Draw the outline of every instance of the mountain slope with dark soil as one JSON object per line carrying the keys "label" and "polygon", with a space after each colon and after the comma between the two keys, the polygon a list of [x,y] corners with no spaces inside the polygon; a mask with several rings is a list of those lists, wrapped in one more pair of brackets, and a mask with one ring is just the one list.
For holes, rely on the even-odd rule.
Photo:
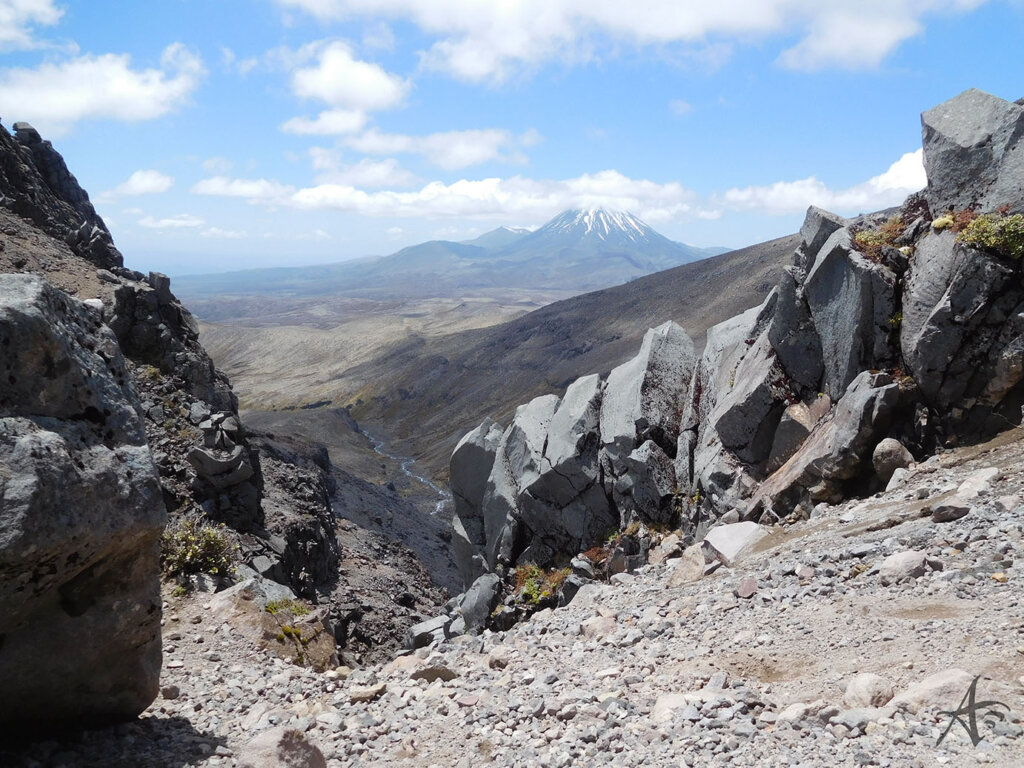
{"label": "mountain slope with dark soil", "polygon": [[[503,325],[435,339],[410,338],[373,363],[355,368],[339,381],[336,405],[351,405],[354,416],[380,427],[405,454],[416,456],[432,474],[442,475],[452,448],[464,432],[483,418],[507,419],[515,404],[547,392],[561,393],[572,380],[591,372],[606,372],[632,355],[647,329],[672,318],[702,347],[705,329],[760,303],[777,282],[783,266],[789,262],[800,237],[793,235],[670,269],[622,285],[556,302]],[[246,389],[246,375],[239,373],[239,387]],[[232,360],[219,360],[230,372]]]}

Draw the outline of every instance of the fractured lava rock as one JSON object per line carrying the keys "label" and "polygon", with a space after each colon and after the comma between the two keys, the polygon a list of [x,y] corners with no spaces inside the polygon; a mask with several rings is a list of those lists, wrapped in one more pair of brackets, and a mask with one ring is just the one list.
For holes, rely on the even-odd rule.
{"label": "fractured lava rock", "polygon": [[[603,542],[609,525],[638,533],[609,558],[609,573],[631,570],[645,561],[648,526],[678,528],[684,546],[700,540],[714,523],[772,522],[809,516],[815,506],[900,485],[913,463],[942,445],[983,439],[1020,423],[1024,396],[1024,283],[1021,262],[970,245],[931,218],[947,211],[983,213],[1024,211],[1024,107],[972,89],[924,114],[922,119],[927,191],[909,197],[897,217],[875,214],[848,220],[813,207],[808,210],[793,262],[761,305],[710,328],[700,357],[683,329],[670,322],[649,331],[637,356],[602,377],[595,374],[571,383],[563,399],[547,394],[520,408],[498,442],[498,427],[490,420],[465,438],[452,456],[451,477],[457,500],[454,545],[468,585],[484,572],[531,563],[549,567]],[[948,504],[934,508],[934,519],[948,521],[967,513],[969,508]]]}
{"label": "fractured lava rock", "polygon": [[113,333],[101,323],[93,309],[61,293],[38,276],[5,274],[0,279],[0,428],[0,662],[4,693],[0,703],[0,720],[73,720],[78,723],[132,718],[156,697],[160,664],[159,539],[166,515],[158,480],[123,359]]}

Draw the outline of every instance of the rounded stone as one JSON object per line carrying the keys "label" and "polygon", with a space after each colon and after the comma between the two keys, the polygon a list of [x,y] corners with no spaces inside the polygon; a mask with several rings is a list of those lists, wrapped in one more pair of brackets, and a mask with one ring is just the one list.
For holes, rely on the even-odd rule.
{"label": "rounded stone", "polygon": [[906,469],[912,465],[914,461],[913,456],[902,443],[892,438],[885,438],[877,444],[872,455],[872,462],[876,473],[883,483],[888,483],[897,469]]}

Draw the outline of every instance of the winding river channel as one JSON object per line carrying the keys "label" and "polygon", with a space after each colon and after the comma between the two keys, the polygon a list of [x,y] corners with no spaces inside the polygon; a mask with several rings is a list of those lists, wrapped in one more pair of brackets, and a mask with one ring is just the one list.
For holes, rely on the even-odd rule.
{"label": "winding river channel", "polygon": [[398,463],[402,473],[412,481],[425,487],[437,496],[432,514],[437,515],[444,509],[445,505],[451,502],[451,493],[430,480],[414,472],[412,468],[415,463],[415,459],[409,457],[397,456],[385,450],[383,441],[364,429],[360,428],[360,432],[368,438],[375,452],[379,455]]}

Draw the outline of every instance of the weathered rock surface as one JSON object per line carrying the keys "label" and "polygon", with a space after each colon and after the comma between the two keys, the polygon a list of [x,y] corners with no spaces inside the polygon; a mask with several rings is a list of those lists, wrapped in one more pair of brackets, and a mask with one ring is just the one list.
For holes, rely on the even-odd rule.
{"label": "weathered rock surface", "polygon": [[1024,330],[1024,288],[1020,286],[1019,265],[1010,265],[999,258],[958,244],[952,234],[929,235],[922,241],[908,276],[901,339],[904,358],[925,399],[942,415],[948,429],[974,434],[990,431],[989,416],[1002,413],[1005,424],[1006,408],[1019,410],[1019,388],[1024,373],[1016,357]]}
{"label": "weathered rock surface", "polygon": [[894,584],[904,580],[916,578],[925,573],[927,561],[925,553],[918,551],[904,551],[891,555],[883,561],[879,567],[879,577],[882,584],[887,585]]}
{"label": "weathered rock surface", "polygon": [[452,548],[453,556],[465,586],[469,585],[487,569],[481,554],[486,547],[482,510],[483,498],[502,434],[501,426],[488,418],[477,428],[462,438],[451,455],[450,486],[453,497],[454,507]]}
{"label": "weathered rock surface", "polygon": [[96,213],[87,195],[70,172],[60,154],[27,123],[15,123],[13,137],[0,125],[0,205],[27,219],[52,237],[66,243],[74,253],[102,268],[122,267],[122,256],[114,246],[106,225]]}
{"label": "weathered rock surface", "polygon": [[973,678],[971,674],[961,669],[954,668],[935,673],[920,680],[896,695],[889,703],[893,706],[916,713],[924,709],[944,709],[954,702],[958,704],[967,692]]}
{"label": "weathered rock surface", "polygon": [[[603,387],[597,375],[576,380],[559,406],[540,397],[520,410],[521,429],[505,432],[478,517],[491,525],[473,544],[485,551],[487,568],[531,561],[547,564],[584,548],[609,521],[623,530],[634,524],[679,526],[683,544],[700,540],[715,522],[764,521],[809,516],[817,505],[888,488],[901,489],[914,478],[913,456],[926,456],[938,445],[976,439],[1020,423],[1024,394],[1024,293],[1020,264],[958,243],[955,231],[929,227],[938,200],[995,206],[993,194],[1013,210],[1024,205],[1020,176],[1020,107],[972,90],[923,116],[928,191],[910,196],[895,218],[888,211],[848,220],[811,207],[801,230],[802,241],[778,285],[761,304],[710,329],[699,363],[684,332],[671,322],[648,332],[638,356],[612,370]],[[608,575],[636,569],[642,553],[613,547],[605,564]],[[933,520],[948,522],[967,512],[944,497],[933,506]],[[958,163],[986,168],[972,192]],[[455,533],[458,547],[476,535],[465,525]],[[874,231],[887,239],[881,246],[858,235]],[[555,410],[566,414],[556,429]]]}
{"label": "weathered rock surface", "polygon": [[887,374],[864,371],[855,379],[837,404],[830,418],[820,423],[810,437],[790,459],[758,488],[755,504],[768,503],[777,513],[787,512],[805,499],[813,502],[834,500],[842,495],[838,486],[861,471],[861,463],[869,454],[879,436],[887,429],[890,416],[899,399],[899,388]]}
{"label": "weathered rock surface", "polygon": [[131,718],[143,710],[157,694],[160,657],[159,539],[166,515],[156,470],[145,439],[136,397],[115,337],[92,309],[58,291],[38,276],[7,275],[0,277],[0,375],[5,383],[0,398],[0,599],[5,607],[0,622],[0,675],[5,693],[0,708],[0,720],[58,720],[92,722]]}
{"label": "weathered rock surface", "polygon": [[465,623],[466,630],[470,632],[478,632],[483,629],[491,612],[498,604],[500,580],[496,574],[488,573],[478,578],[465,593],[460,604],[460,611]]}
{"label": "weathered rock surface", "polygon": [[872,453],[872,465],[881,482],[887,484],[897,469],[905,469],[913,465],[913,456],[902,443],[892,438],[885,438],[876,445]]}
{"label": "weathered rock surface", "polygon": [[876,708],[885,706],[893,697],[894,693],[891,682],[882,676],[869,672],[857,674],[848,682],[842,702],[849,708]]}
{"label": "weathered rock surface", "polygon": [[692,341],[678,325],[670,321],[647,332],[638,355],[609,373],[601,406],[600,419],[600,435],[605,451],[611,455],[613,463],[647,439],[651,439],[668,450],[674,450],[680,426],[680,404],[687,399],[696,359]]}
{"label": "weathered rock surface", "polygon": [[[768,333],[769,339],[783,369],[796,384],[813,392],[820,391],[820,385],[824,371],[824,361],[820,337],[813,321],[802,281],[803,275],[796,272],[794,267],[786,267],[780,279],[776,309]],[[816,253],[811,244],[804,244],[810,253]]]}
{"label": "weathered rock surface", "polygon": [[859,372],[873,366],[877,368],[894,357],[888,343],[896,308],[894,296],[895,275],[885,267],[868,261],[854,249],[848,229],[840,229],[833,233],[815,256],[804,286],[814,326],[821,341],[827,394],[836,399],[842,395]]}
{"label": "weathered rock surface", "polygon": [[1024,145],[1020,140],[1024,125],[1024,107],[972,88],[922,114],[924,161],[929,183],[926,192],[931,209],[936,215],[949,209],[960,210],[971,207],[984,211],[991,211],[1006,203],[1019,212],[1024,204]]}
{"label": "weathered rock surface", "polygon": [[717,559],[727,566],[732,566],[738,563],[768,532],[763,526],[751,521],[720,525],[712,528],[703,541],[703,547],[706,554],[709,558]]}

